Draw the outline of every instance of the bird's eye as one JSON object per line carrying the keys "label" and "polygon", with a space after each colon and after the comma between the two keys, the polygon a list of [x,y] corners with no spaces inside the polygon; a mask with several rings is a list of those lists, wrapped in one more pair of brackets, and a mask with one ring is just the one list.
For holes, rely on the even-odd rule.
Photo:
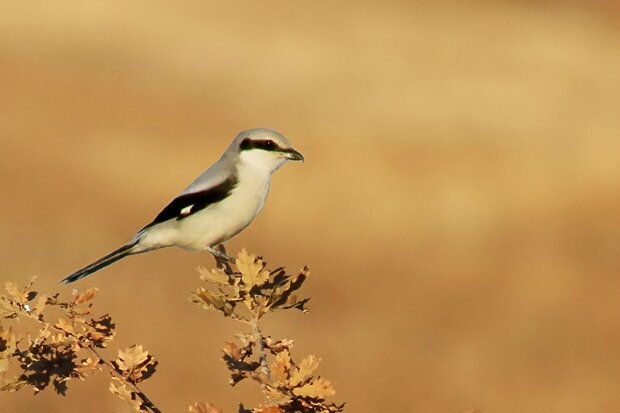
{"label": "bird's eye", "polygon": [[260,141],[260,145],[258,147],[262,148],[263,150],[270,151],[274,151],[278,149],[278,147],[277,145],[274,141],[270,140],[262,140],[264,141]]}
{"label": "bird's eye", "polygon": [[268,151],[276,151],[280,148],[275,141],[269,139],[259,140],[254,140],[250,138],[244,138],[240,144],[239,149],[241,151],[255,149],[260,149]]}

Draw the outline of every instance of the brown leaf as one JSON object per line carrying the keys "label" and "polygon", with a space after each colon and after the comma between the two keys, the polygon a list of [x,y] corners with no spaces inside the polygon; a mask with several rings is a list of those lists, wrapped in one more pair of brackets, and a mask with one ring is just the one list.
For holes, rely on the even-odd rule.
{"label": "brown leaf", "polygon": [[256,339],[253,335],[249,334],[238,333],[236,336],[240,343],[241,343],[242,347],[251,347],[256,343]]}
{"label": "brown leaf", "polygon": [[241,349],[233,342],[227,341],[224,346],[223,351],[226,354],[234,359],[234,360],[239,361],[241,358]]}
{"label": "brown leaf", "polygon": [[294,394],[299,396],[320,399],[324,399],[335,394],[335,391],[331,383],[327,380],[318,377],[310,382],[294,390]]}
{"label": "brown leaf", "polygon": [[13,331],[12,327],[5,328],[0,324],[0,358],[8,357],[15,351],[16,347],[16,337]]}
{"label": "brown leaf", "polygon": [[68,333],[73,333],[74,331],[74,326],[66,320],[64,318],[60,318],[59,321],[53,326]]}
{"label": "brown leaf", "polygon": [[269,369],[273,383],[276,385],[284,385],[288,383],[291,367],[292,367],[290,355],[288,349],[287,349],[277,354],[270,366]]}
{"label": "brown leaf", "polygon": [[284,403],[290,399],[289,395],[282,392],[277,388],[271,387],[266,385],[262,387],[262,391],[267,400],[275,404],[279,404]]}
{"label": "brown leaf", "polygon": [[228,275],[224,271],[224,270],[220,268],[209,270],[203,267],[198,267],[198,271],[200,275],[200,279],[204,281],[209,281],[218,284],[229,285],[229,279]]}
{"label": "brown leaf", "polygon": [[16,284],[12,282],[6,280],[5,285],[5,289],[11,298],[12,298],[16,301],[21,304],[24,304],[26,301],[27,294],[20,292]]}
{"label": "brown leaf", "polygon": [[95,297],[99,289],[95,288],[90,288],[75,297],[74,302],[76,304],[82,304],[91,300]]}
{"label": "brown leaf", "polygon": [[247,290],[249,290],[253,287],[263,285],[269,278],[269,271],[263,270],[264,264],[262,260],[256,258],[256,256],[248,254],[246,250],[242,249],[236,260],[236,265],[241,275],[242,280]]}
{"label": "brown leaf", "polygon": [[124,376],[136,383],[146,379],[153,374],[157,365],[157,362],[147,351],[143,350],[142,345],[133,345],[124,350],[120,350],[118,353],[118,357],[114,362],[117,368],[122,371]]}
{"label": "brown leaf", "polygon": [[201,402],[197,402],[190,406],[189,407],[189,413],[223,413],[221,409],[218,408],[214,405],[210,403]]}
{"label": "brown leaf", "polygon": [[310,273],[308,268],[304,267],[301,272],[294,276],[288,277],[274,289],[272,300],[271,308],[275,309],[278,308],[296,308],[305,312],[307,312],[305,305],[309,299],[300,300],[294,296],[294,292],[300,289]]}
{"label": "brown leaf", "polygon": [[90,328],[86,335],[95,347],[106,347],[109,342],[113,339],[116,334],[115,329],[115,325],[110,316],[106,314],[98,319],[91,319],[86,325]]}
{"label": "brown leaf", "polygon": [[285,350],[289,350],[293,347],[294,341],[290,339],[273,340],[271,337],[265,337],[265,343],[266,347],[270,349],[273,354],[275,354]]}
{"label": "brown leaf", "polygon": [[87,376],[95,373],[101,369],[100,364],[100,358],[87,358],[80,363],[74,370],[77,376],[81,380],[85,380]]}
{"label": "brown leaf", "polygon": [[234,307],[229,303],[225,301],[225,297],[221,294],[213,292],[207,289],[201,287],[192,293],[192,301],[197,304],[206,309],[215,309],[225,314],[223,315],[229,316],[233,313]]}
{"label": "brown leaf", "polygon": [[304,382],[311,377],[313,373],[317,368],[321,360],[313,355],[309,355],[301,361],[301,362],[291,373],[290,381],[290,385],[294,387]]}
{"label": "brown leaf", "polygon": [[144,351],[142,345],[133,345],[124,350],[119,350],[118,354],[117,363],[120,368],[125,371],[130,371],[144,362],[148,359],[148,351]]}
{"label": "brown leaf", "polygon": [[112,382],[110,384],[109,389],[113,394],[117,394],[121,399],[128,403],[133,407],[135,411],[142,412],[149,411],[143,406],[142,402],[135,393],[128,388],[123,382],[116,378],[112,378]]}
{"label": "brown leaf", "polygon": [[[247,308],[252,309],[252,310],[254,314],[258,314],[259,317],[265,314],[268,310],[269,298],[261,295],[254,295],[253,298],[253,305],[251,305]],[[248,297],[250,296],[248,293]]]}
{"label": "brown leaf", "polygon": [[36,303],[33,308],[33,312],[40,317],[38,318],[41,319],[44,310],[47,304],[48,297],[45,295],[40,295]]}
{"label": "brown leaf", "polygon": [[14,353],[16,349],[16,338],[14,333],[12,327],[5,329],[0,324],[0,375],[4,374],[8,370],[9,366],[9,359]]}

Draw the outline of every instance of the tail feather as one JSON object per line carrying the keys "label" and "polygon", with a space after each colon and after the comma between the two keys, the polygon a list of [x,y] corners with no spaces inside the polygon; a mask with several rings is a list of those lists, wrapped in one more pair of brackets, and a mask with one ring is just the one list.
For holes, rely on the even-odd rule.
{"label": "tail feather", "polygon": [[125,245],[105,256],[68,276],[61,281],[62,284],[68,284],[77,281],[121,259],[127,256],[138,253],[132,249],[138,244],[136,242]]}

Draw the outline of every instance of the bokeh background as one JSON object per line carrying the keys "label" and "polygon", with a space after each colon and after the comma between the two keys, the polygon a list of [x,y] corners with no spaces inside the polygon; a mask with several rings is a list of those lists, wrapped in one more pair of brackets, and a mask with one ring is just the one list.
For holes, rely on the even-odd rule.
{"label": "bokeh background", "polygon": [[[41,291],[70,293],[74,286],[58,286],[57,280],[125,242],[202,170],[216,160],[239,129],[270,126],[285,134],[306,157],[306,163],[288,165],[276,174],[266,208],[253,225],[227,245],[230,252],[244,247],[292,270],[308,264],[313,272],[307,287],[312,313],[275,315],[264,327],[269,334],[296,339],[295,355],[317,354],[324,359],[319,373],[333,382],[338,392],[333,401],[347,401],[349,412],[456,412],[478,409],[485,412],[620,412],[620,158],[620,7],[616,1],[326,2],[274,1],[152,1],[146,2],[1,2],[0,7],[0,278],[23,283],[36,274]],[[119,330],[115,348],[140,342],[160,359],[159,372],[143,387],[165,412],[183,412],[191,402],[205,399],[233,413],[239,400],[251,406],[261,396],[252,383],[229,388],[219,349],[239,329],[236,324],[188,303],[189,291],[198,286],[196,266],[213,264],[209,256],[170,249],[122,261],[75,286],[100,288],[95,311],[112,313]],[[65,400],[49,392],[33,397],[29,391],[0,395],[1,412],[128,412],[128,407],[107,392],[107,375],[85,382],[72,382]]]}

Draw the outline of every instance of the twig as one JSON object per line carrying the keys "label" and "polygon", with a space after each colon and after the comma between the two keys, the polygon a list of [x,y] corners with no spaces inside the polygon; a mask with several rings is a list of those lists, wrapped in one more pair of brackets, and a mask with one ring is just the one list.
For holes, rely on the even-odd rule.
{"label": "twig", "polygon": [[104,364],[108,369],[111,375],[112,375],[118,379],[124,384],[132,389],[133,391],[140,399],[143,403],[145,408],[146,408],[153,413],[162,413],[154,404],[142,390],[134,383],[128,380],[116,369],[112,363],[101,356],[97,350],[93,347],[87,347],[100,361],[100,363]]}
{"label": "twig", "polygon": [[264,340],[265,340],[258,326],[258,318],[253,318],[249,324],[251,326],[253,335],[258,347],[260,364],[264,374],[265,374],[271,383],[271,376],[267,361],[267,355],[265,349]]}

